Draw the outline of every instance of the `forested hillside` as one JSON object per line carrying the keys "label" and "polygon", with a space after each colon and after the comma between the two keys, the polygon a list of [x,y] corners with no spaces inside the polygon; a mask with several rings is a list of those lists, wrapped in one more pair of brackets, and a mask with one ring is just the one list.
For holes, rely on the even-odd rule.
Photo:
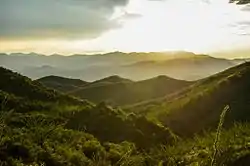
{"label": "forested hillside", "polygon": [[245,122],[249,120],[249,111],[250,107],[249,103],[250,99],[249,93],[250,89],[250,63],[245,63],[199,81],[191,87],[169,97],[137,105],[130,110],[135,110],[139,113],[142,112],[149,117],[153,117],[157,119],[165,125],[170,127],[175,132],[179,135],[191,135],[209,128],[213,128],[217,125],[221,111],[226,105],[230,105],[230,111],[225,120],[225,124],[229,125],[235,122]]}
{"label": "forested hillside", "polygon": [[55,89],[59,91],[66,92],[74,90],[82,87],[87,84],[88,84],[88,82],[80,80],[81,79],[73,79],[67,78],[56,76],[47,76],[36,80],[39,82],[47,86],[48,87]]}
{"label": "forested hillside", "polygon": [[[79,84],[75,84],[72,79],[66,78],[50,77],[50,81],[45,81],[48,79],[47,77],[36,80],[47,86],[63,92],[66,92],[67,94],[91,101],[97,103],[104,101],[114,106],[121,106],[134,104],[140,102],[149,100],[160,97],[166,96],[181,90],[193,84],[195,82],[181,80],[177,80],[166,76],[158,76],[154,78],[149,79],[140,81],[134,81],[116,76],[111,76],[93,82],[87,83],[83,81],[79,82]],[[67,80],[67,84],[63,83]],[[61,81],[60,79],[65,80]]]}
{"label": "forested hillside", "polygon": [[[1,165],[18,165],[22,164],[27,165],[43,164],[48,165],[104,165],[126,163],[134,162],[135,165],[145,162],[139,152],[163,144],[171,143],[175,137],[167,128],[148,120],[144,117],[126,114],[121,110],[114,109],[103,103],[96,106],[86,101],[74,98],[45,87],[36,81],[33,81],[26,77],[22,76],[7,69],[1,68],[1,82],[0,86],[1,92],[0,98],[1,108],[0,120],[1,125],[0,156]],[[17,87],[13,89],[9,87]]]}
{"label": "forested hillside", "polygon": [[[52,165],[87,165],[91,166],[118,165],[140,165],[144,166],[151,165],[212,165],[228,165],[232,166],[247,165],[250,157],[248,134],[250,130],[248,122],[250,116],[248,112],[249,108],[249,87],[250,63],[245,63],[213,76],[201,80],[162,99],[155,99],[131,106],[125,111],[118,108],[113,108],[103,102],[96,105],[87,101],[78,99],[45,87],[43,84],[1,67],[1,73],[0,94],[1,105],[0,124],[1,133],[0,142],[0,161],[2,165],[35,165],[39,164]],[[112,77],[101,83],[104,87],[119,84],[119,79],[123,83],[133,84],[139,83],[117,77]],[[163,80],[173,80],[163,76],[140,82],[142,88],[145,82],[154,83]],[[89,85],[97,88],[101,80]],[[229,106],[223,111],[225,105]]]}

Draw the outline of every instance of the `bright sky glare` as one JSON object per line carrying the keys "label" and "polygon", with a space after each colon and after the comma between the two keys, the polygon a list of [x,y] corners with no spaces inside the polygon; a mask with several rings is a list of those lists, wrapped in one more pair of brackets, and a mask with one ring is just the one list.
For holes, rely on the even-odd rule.
{"label": "bright sky glare", "polygon": [[250,46],[250,6],[244,5],[237,5],[228,3],[228,0],[140,0],[130,0],[126,6],[122,6],[116,7],[114,11],[109,17],[110,20],[118,22],[120,25],[110,29],[92,38],[40,38],[15,38],[8,39],[0,37],[0,52],[35,52],[48,54],[59,53],[65,54],[84,53],[107,52],[113,51],[134,52],[136,51],[141,52],[179,50],[198,52],[207,52],[224,50],[242,48],[246,48]]}

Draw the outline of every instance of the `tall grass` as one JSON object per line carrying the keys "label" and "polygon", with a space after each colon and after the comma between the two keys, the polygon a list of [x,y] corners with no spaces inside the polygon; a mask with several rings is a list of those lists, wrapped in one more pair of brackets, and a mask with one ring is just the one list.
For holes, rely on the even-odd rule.
{"label": "tall grass", "polygon": [[219,149],[218,148],[221,134],[223,123],[224,125],[224,122],[226,114],[229,110],[229,106],[227,105],[223,110],[220,116],[220,118],[219,123],[217,128],[215,140],[213,144],[213,148],[214,152],[211,160],[211,166],[214,166],[216,163],[216,157],[218,153]]}
{"label": "tall grass", "polygon": [[5,133],[7,129],[6,130],[7,126],[6,123],[9,119],[11,116],[13,112],[13,110],[7,111],[6,108],[5,109],[8,99],[7,101],[7,97],[5,97],[1,103],[0,106],[0,144],[2,140],[2,139],[6,133]]}

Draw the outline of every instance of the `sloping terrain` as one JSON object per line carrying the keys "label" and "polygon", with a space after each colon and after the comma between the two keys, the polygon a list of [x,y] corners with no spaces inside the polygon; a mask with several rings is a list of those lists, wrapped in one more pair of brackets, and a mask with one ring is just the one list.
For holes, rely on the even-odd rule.
{"label": "sloping terrain", "polygon": [[27,77],[21,75],[17,73],[15,73],[10,70],[0,67],[0,75],[1,79],[0,86],[1,90],[11,94],[14,94],[16,96],[28,98],[30,100],[52,101],[54,101],[62,99],[66,101],[66,100],[70,100],[70,97],[66,95],[61,94],[51,89],[49,89],[44,86],[38,82],[37,81],[33,81]]}
{"label": "sloping terrain", "polygon": [[201,80],[191,87],[168,98],[135,106],[132,110],[136,111],[143,107],[149,109],[144,111],[150,116],[156,117],[158,120],[178,134],[184,136],[200,132],[208,128],[212,128],[217,125],[221,112],[226,105],[229,105],[230,110],[226,117],[225,125],[233,124],[235,121],[242,122],[250,120],[250,112],[249,114],[250,106],[250,63],[245,63],[238,66],[234,67],[215,75],[202,80]]}
{"label": "sloping terrain", "polygon": [[55,89],[59,91],[66,92],[74,90],[82,87],[87,84],[88,84],[88,82],[80,80],[81,79],[75,79],[67,78],[56,76],[47,76],[42,78],[41,78],[37,80],[39,82],[43,84],[48,87]]}
{"label": "sloping terrain", "polygon": [[124,83],[124,84],[128,83],[132,83],[133,81],[129,79],[123,78],[117,75],[113,75],[113,76],[106,77],[102,79],[97,80],[90,83],[85,86],[87,88],[97,87],[109,85],[113,85],[117,83]]}
{"label": "sloping terrain", "polygon": [[69,120],[66,126],[72,129],[83,131],[90,133],[97,137],[100,141],[104,142],[108,142],[108,141],[116,143],[120,143],[126,141],[133,142],[139,148],[145,149],[163,144],[172,143],[174,136],[167,128],[158,125],[142,116],[136,116],[132,114],[127,115],[121,110],[112,109],[105,104],[101,103],[92,109],[75,113],[73,117]]}
{"label": "sloping terrain", "polygon": [[[113,142],[120,143],[124,141],[128,141],[133,142],[137,146],[147,148],[153,145],[167,143],[173,139],[171,132],[167,128],[158,125],[153,122],[148,120],[144,117],[135,116],[126,114],[121,110],[113,109],[102,102],[100,105],[95,106],[86,101],[71,97],[56,91],[48,89],[36,81],[33,81],[28,78],[4,68],[1,68],[1,72],[0,76],[5,81],[1,81],[0,86],[0,101],[2,108],[8,111],[13,109],[14,113],[21,117],[24,116],[29,116],[37,113],[42,114],[46,117],[48,116],[52,118],[59,119],[60,123],[64,123],[65,127],[69,129],[84,131],[92,134],[102,142]],[[26,125],[17,120],[16,124],[21,125]],[[117,80],[112,78],[112,82]],[[109,132],[109,134],[104,134],[105,132]],[[117,134],[119,130],[120,134]]]}
{"label": "sloping terrain", "polygon": [[[192,84],[193,82],[186,81],[173,79],[166,76],[159,76],[151,79],[135,82],[115,76],[105,78],[86,85],[84,87],[68,92],[68,94],[92,101],[93,102],[97,102],[105,101],[113,105],[117,106],[121,106],[135,103],[155,98],[162,97],[177,91]],[[110,81],[111,79],[112,77],[112,81]]]}
{"label": "sloping terrain", "polygon": [[[248,165],[250,156],[249,145],[249,125],[244,121],[248,119],[248,98],[249,72],[250,65],[246,63],[201,81],[183,90],[172,95],[172,100],[160,100],[161,105],[157,105],[158,110],[154,110],[155,116],[165,125],[169,125],[182,136],[199,131],[202,127],[206,128],[207,124],[216,126],[215,121],[218,121],[218,116],[225,104],[230,104],[230,109],[226,116],[225,126],[234,120],[243,122],[225,132],[223,128],[216,133],[207,131],[204,135],[188,139],[179,139],[167,128],[150,120],[143,115],[139,116],[132,113],[128,114],[119,109],[114,109],[103,103],[96,106],[81,103],[72,109],[71,104],[80,102],[78,100],[46,88],[42,85],[7,69],[1,68],[1,76],[0,97],[1,104],[0,111],[0,164],[4,166],[35,165],[67,166],[120,165],[128,166],[181,165],[211,165],[214,159],[218,165],[228,165],[233,166]],[[23,102],[27,102],[34,106],[22,107],[23,111],[16,111],[16,107],[23,104]],[[12,105],[14,110],[10,110],[5,104],[13,101],[17,105]],[[214,141],[219,132],[219,142]],[[219,153],[214,156],[215,146]],[[48,102],[52,103],[44,107],[40,107]],[[169,117],[177,119],[172,123]],[[182,113],[186,118],[179,118]],[[184,107],[188,112],[184,114]],[[38,113],[37,106],[41,108]],[[167,117],[166,111],[170,112]],[[25,88],[20,91],[20,87]],[[153,115],[150,110],[149,114]]]}

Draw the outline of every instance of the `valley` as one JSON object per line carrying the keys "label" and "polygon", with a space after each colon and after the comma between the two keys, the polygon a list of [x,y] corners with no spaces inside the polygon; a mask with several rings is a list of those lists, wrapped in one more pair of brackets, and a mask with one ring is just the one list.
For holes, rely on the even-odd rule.
{"label": "valley", "polygon": [[0,0],[0,166],[250,166],[250,161],[250,0],[53,0]]}
{"label": "valley", "polygon": [[[217,133],[221,132],[218,148],[223,152],[213,158],[219,163],[226,163],[236,166],[238,162],[248,162],[248,138],[246,134],[250,132],[249,122],[249,98],[248,94],[249,88],[250,63],[246,62],[211,76],[195,81],[178,80],[167,76],[160,76],[140,81],[135,81],[115,75],[91,82],[79,79],[67,78],[59,76],[48,76],[34,80],[2,67],[0,68],[1,132],[0,158],[6,165],[14,165],[18,163],[30,164],[35,163],[44,163],[48,165],[66,165],[70,164],[81,165],[179,165],[191,165],[195,163],[208,166],[214,151],[213,146]],[[222,128],[215,132],[220,120],[223,120]],[[228,109],[223,117],[220,116],[227,105]],[[238,157],[227,158],[234,155]]]}

